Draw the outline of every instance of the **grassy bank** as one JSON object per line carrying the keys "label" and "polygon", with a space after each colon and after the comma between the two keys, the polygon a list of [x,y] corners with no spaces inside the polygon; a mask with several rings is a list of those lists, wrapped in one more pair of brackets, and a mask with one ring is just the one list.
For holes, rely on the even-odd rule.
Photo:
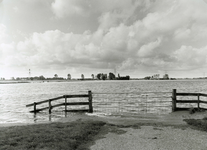
{"label": "grassy bank", "polygon": [[0,128],[0,146],[1,150],[17,150],[15,149],[24,150],[37,150],[41,149],[48,150],[61,150],[59,149],[66,150],[83,150],[87,150],[87,143],[93,140],[94,136],[97,135],[101,128],[101,127],[105,125],[105,123],[100,121],[86,121],[76,120],[78,121],[67,123],[59,123],[43,124],[23,126],[10,127],[6,127]]}
{"label": "grassy bank", "polygon": [[185,119],[184,121],[188,122],[186,123],[192,126],[194,128],[202,131],[206,131],[207,133],[207,117],[206,117],[202,119]]}
{"label": "grassy bank", "polygon": [[[87,118],[84,115],[83,119],[78,118],[76,121],[63,123],[59,122],[46,124],[39,124],[24,126],[2,127],[0,129],[0,149],[3,150],[40,150],[38,149],[45,150],[89,150],[89,147],[94,143],[92,142],[102,137],[109,132],[112,132],[118,134],[123,134],[127,131],[120,129],[123,128],[128,128],[141,129],[141,126],[154,126],[155,130],[159,127],[171,126],[184,129],[188,127],[185,123],[185,125],[181,124],[175,125],[166,124],[161,122],[152,122],[154,121],[147,122],[143,122],[138,119],[134,120],[126,120],[126,118],[119,120],[115,120],[111,122],[108,119],[103,122],[104,118],[94,119]],[[202,119],[186,119],[185,121],[190,125],[199,130],[207,131],[207,118]]]}
{"label": "grassy bank", "polygon": [[[4,127],[0,128],[0,149],[3,150],[40,150],[38,149],[45,150],[89,150],[89,147],[94,143],[92,142],[96,140],[105,137],[103,136],[109,132],[119,134],[123,134],[127,132],[120,128],[126,128],[141,129],[141,126],[154,126],[156,130],[157,126],[161,127],[170,126],[159,123],[135,123],[133,122],[129,124],[115,124],[107,123],[102,121],[90,120],[83,120],[85,121],[79,120],[73,122],[61,123],[61,122],[46,124],[40,124],[24,126]],[[179,128],[183,128],[182,124],[181,126],[174,126]]]}

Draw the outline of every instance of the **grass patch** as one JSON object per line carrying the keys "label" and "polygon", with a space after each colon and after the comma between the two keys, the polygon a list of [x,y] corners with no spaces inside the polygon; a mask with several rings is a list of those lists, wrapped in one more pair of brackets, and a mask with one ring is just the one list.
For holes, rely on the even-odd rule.
{"label": "grass patch", "polygon": [[10,127],[6,127],[0,128],[0,146],[1,150],[37,150],[41,149],[46,150],[88,150],[87,145],[87,143],[93,140],[94,136],[98,134],[101,129],[101,127],[105,125],[105,122],[99,121],[84,121],[78,120],[78,121],[67,123],[59,123],[43,124],[23,126]]}
{"label": "grass patch", "polygon": [[202,118],[204,119],[184,119],[184,121],[188,122],[186,123],[192,126],[196,129],[200,130],[205,131],[207,132],[207,118]]}

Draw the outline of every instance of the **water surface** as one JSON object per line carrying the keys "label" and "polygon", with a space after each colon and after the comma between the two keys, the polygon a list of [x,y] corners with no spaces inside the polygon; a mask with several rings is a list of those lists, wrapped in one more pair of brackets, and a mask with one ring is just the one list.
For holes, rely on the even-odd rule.
{"label": "water surface", "polygon": [[[52,121],[65,116],[65,113],[61,111],[58,111],[49,116],[47,111],[44,111],[34,116],[34,114],[28,112],[33,108],[25,106],[28,104],[44,100],[64,95],[75,94],[79,94],[83,93],[86,94],[90,90],[94,93],[121,93],[154,92],[169,92],[168,96],[173,89],[177,89],[178,92],[196,92],[207,93],[207,80],[169,80],[149,81],[133,80],[128,81],[85,81],[63,82],[40,82],[13,84],[0,84],[0,124],[9,123],[31,123],[37,121],[46,121],[51,119]],[[115,98],[113,100],[113,96],[106,98],[111,100],[112,102]],[[99,99],[94,96],[94,101],[98,101]],[[123,102],[123,100],[127,101],[126,97],[125,99],[117,99]],[[66,114],[71,116],[72,114]],[[170,101],[170,99],[165,99]]]}

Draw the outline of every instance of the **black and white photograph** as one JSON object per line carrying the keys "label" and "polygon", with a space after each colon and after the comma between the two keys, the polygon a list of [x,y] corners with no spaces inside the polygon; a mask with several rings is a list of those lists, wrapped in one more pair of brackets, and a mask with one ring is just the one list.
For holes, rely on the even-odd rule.
{"label": "black and white photograph", "polygon": [[0,150],[207,150],[207,145],[207,24],[207,0],[0,0]]}

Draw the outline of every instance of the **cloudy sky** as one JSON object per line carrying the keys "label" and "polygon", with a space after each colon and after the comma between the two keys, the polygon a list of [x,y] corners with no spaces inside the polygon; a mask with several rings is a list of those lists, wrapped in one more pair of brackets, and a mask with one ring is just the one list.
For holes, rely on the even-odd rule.
{"label": "cloudy sky", "polygon": [[31,76],[39,76],[52,77],[56,74],[63,77],[70,73],[74,77],[80,78],[81,74],[89,77],[93,74],[114,72],[114,70],[122,75],[129,75],[132,77],[143,77],[159,73],[162,77],[163,73],[168,73],[170,77],[202,77],[207,74],[207,0],[0,0],[0,77],[10,78],[11,77],[27,77],[29,74],[29,69],[31,69]]}

